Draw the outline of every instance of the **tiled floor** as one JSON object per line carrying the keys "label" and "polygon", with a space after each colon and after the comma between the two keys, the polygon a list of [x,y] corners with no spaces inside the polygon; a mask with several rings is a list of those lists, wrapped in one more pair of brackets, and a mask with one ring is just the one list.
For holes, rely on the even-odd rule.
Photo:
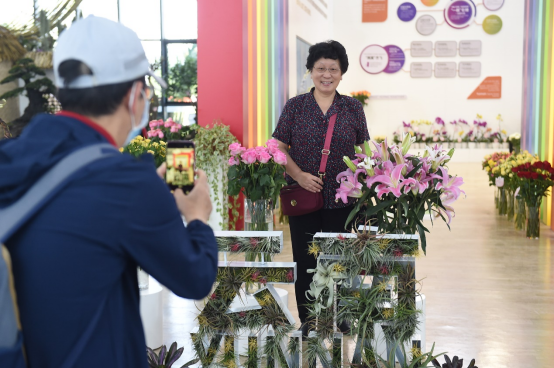
{"label": "tiled floor", "polygon": [[[436,343],[436,352],[448,352],[449,356],[458,355],[467,362],[474,357],[479,368],[549,368],[554,366],[554,272],[552,263],[554,256],[554,233],[544,225],[541,229],[541,240],[527,240],[522,232],[516,231],[506,219],[495,214],[493,193],[479,164],[451,164],[451,172],[464,176],[467,198],[459,200],[455,205],[457,213],[451,225],[452,232],[442,223],[436,222],[428,238],[427,255],[417,261],[417,277],[422,280],[422,293],[426,295],[426,334],[427,348]],[[181,365],[194,357],[188,332],[193,328],[197,309],[192,301],[183,300],[164,290],[164,342],[169,345],[173,340],[186,347],[183,356],[175,366]],[[275,258],[280,261],[293,261],[288,228],[283,228],[285,235],[284,253]],[[296,318],[293,286],[284,286],[289,292],[289,307]]]}

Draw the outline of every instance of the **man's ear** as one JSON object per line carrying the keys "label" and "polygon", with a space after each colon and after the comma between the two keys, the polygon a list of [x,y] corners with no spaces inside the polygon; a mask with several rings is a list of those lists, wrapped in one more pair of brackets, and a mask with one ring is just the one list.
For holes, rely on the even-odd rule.
{"label": "man's ear", "polygon": [[[135,103],[132,105],[136,107],[136,103],[142,96],[141,92],[144,86],[144,82],[138,81],[133,84],[133,86],[128,91],[123,100],[124,104],[124,106],[128,107],[131,99],[134,99]],[[130,95],[133,94],[133,96]]]}

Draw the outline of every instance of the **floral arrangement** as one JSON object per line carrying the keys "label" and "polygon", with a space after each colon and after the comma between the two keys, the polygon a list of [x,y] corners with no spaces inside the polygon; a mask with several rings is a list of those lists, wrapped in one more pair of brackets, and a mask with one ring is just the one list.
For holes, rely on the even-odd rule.
{"label": "floral arrangement", "polygon": [[145,154],[151,154],[154,158],[155,163],[156,167],[160,166],[165,161],[166,157],[166,143],[163,141],[156,142],[150,139],[146,139],[141,136],[136,136],[125,148],[120,148],[120,152],[129,154],[136,157],[139,157]]}
{"label": "floral arrangement", "polygon": [[278,149],[278,143],[275,139],[271,139],[266,142],[266,146],[260,146],[253,148],[247,149],[239,143],[234,143],[228,146],[231,156],[228,162],[229,166],[228,177],[229,181],[228,186],[228,193],[231,195],[238,195],[243,189],[245,197],[252,201],[256,201],[260,199],[272,199],[273,203],[277,202],[280,190],[286,183],[284,176],[284,166],[287,162],[286,155]]}
{"label": "floral arrangement", "polygon": [[197,126],[193,125],[189,126],[184,126],[176,122],[174,122],[172,118],[168,118],[165,122],[161,119],[157,120],[153,120],[149,122],[146,137],[156,142],[174,140],[190,140],[194,138]]}
{"label": "floral arrangement", "polygon": [[517,197],[522,199],[525,203],[527,208],[527,219],[526,236],[531,239],[538,239],[540,234],[540,221],[539,214],[542,198],[548,194],[550,187],[554,185],[554,169],[548,161],[537,161],[532,164],[528,162],[522,165],[512,168],[512,172],[516,174],[518,179],[519,188],[517,193]]}
{"label": "floral arrangement", "polygon": [[235,253],[252,252],[271,253],[275,254],[281,252],[281,239],[278,235],[277,237],[265,237],[261,238],[251,237],[216,237],[219,252],[230,252]]}
{"label": "floral arrangement", "polygon": [[386,140],[386,136],[374,136],[373,140],[378,143],[380,143]]}
{"label": "floral arrangement", "polygon": [[[207,303],[198,317],[198,330],[191,333],[194,348],[197,357],[205,368],[214,362],[218,353],[223,350],[218,363],[223,366],[231,366],[235,357],[234,340],[241,332],[248,331],[260,332],[270,326],[274,332],[274,337],[266,340],[265,350],[270,352],[270,356],[278,358],[281,354],[280,345],[295,328],[281,307],[271,291],[271,283],[279,283],[292,284],[295,280],[293,268],[289,268],[283,267],[220,267],[216,279],[217,286],[207,299]],[[268,286],[253,295],[262,309],[253,309],[229,313],[229,308],[244,283],[248,284],[259,283]],[[258,355],[257,347],[249,344],[249,359],[256,366]],[[297,351],[297,345],[289,342],[289,350]],[[208,349],[204,345],[205,340],[210,341]],[[221,349],[223,334],[226,340]],[[281,363],[285,360],[280,358]]]}
{"label": "floral arrangement", "polygon": [[[377,344],[369,342],[377,338],[374,331],[374,324],[381,322],[386,341],[403,346],[411,341],[415,333],[418,323],[419,312],[416,307],[416,299],[419,294],[419,283],[415,278],[415,258],[411,257],[418,254],[418,240],[409,236],[379,235],[370,235],[366,232],[355,234],[338,234],[332,237],[314,237],[311,253],[317,251],[318,257],[317,269],[307,271],[315,274],[308,293],[311,327],[316,333],[315,337],[310,338],[305,354],[310,362],[318,358],[324,366],[341,366],[340,360],[335,361],[335,357],[341,357],[341,344],[336,344],[335,325],[347,322],[350,326],[349,335],[356,337],[359,343],[360,354],[348,362],[353,366],[378,367],[381,359],[372,348]],[[423,355],[420,350],[413,350],[406,356],[414,366],[433,355],[432,351]],[[329,352],[332,362],[325,357]],[[334,300],[341,300],[336,307]],[[356,283],[351,280],[361,281]]]}
{"label": "floral arrangement", "polygon": [[519,133],[513,133],[507,139],[511,144],[515,153],[519,153],[521,145],[521,134]]}
{"label": "floral arrangement", "polygon": [[448,140],[448,132],[446,128],[444,120],[439,117],[438,116],[435,120],[435,128],[433,129],[432,142],[444,142]]}
{"label": "floral arrangement", "polygon": [[[496,186],[496,180],[499,176],[503,176],[502,173],[502,169],[500,165],[505,163],[506,160],[511,156],[511,152],[496,152],[490,155],[486,155],[482,164],[482,168],[487,172],[489,179],[489,186]],[[504,175],[506,174],[507,166],[504,169]]]}
{"label": "floral arrangement", "polygon": [[423,156],[412,156],[408,151],[413,141],[409,134],[405,134],[401,145],[393,145],[389,147],[386,141],[379,144],[374,142],[375,150],[371,150],[369,142],[365,142],[363,150],[356,146],[357,158],[353,161],[344,156],[348,169],[336,177],[341,186],[337,189],[336,200],[348,201],[347,197],[359,198],[349,218],[348,222],[360,213],[363,206],[368,209],[362,212],[367,217],[375,215],[380,232],[393,233],[419,233],[424,253],[426,249],[425,232],[429,232],[422,222],[425,213],[433,213],[449,224],[455,212],[451,204],[456,201],[463,192],[460,187],[463,183],[463,178],[450,175],[445,165],[449,162],[454,152],[454,148],[447,152],[441,146],[427,147]]}
{"label": "floral arrangement", "polygon": [[554,169],[548,161],[541,161],[537,160],[532,163],[528,162],[512,168],[512,172],[517,175],[519,187],[519,194],[525,201],[528,206],[539,207],[543,197],[547,195],[550,187],[554,185]]}
{"label": "floral arrangement", "polygon": [[367,101],[371,95],[371,93],[365,90],[361,91],[353,92],[351,94],[352,97],[361,102],[364,107],[368,105]]}

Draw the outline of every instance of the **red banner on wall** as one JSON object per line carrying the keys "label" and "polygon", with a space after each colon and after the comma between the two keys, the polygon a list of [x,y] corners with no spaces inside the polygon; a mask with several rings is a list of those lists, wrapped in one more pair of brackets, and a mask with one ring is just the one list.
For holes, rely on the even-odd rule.
{"label": "red banner on wall", "polygon": [[362,0],[362,22],[383,22],[387,20],[388,14],[388,0]]}
{"label": "red banner on wall", "polygon": [[502,90],[502,77],[498,76],[493,77],[487,77],[473,92],[467,99],[500,99]]}

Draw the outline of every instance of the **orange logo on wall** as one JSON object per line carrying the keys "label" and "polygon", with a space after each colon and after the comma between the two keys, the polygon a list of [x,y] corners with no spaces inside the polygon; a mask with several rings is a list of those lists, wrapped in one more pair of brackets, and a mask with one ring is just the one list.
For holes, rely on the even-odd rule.
{"label": "orange logo on wall", "polygon": [[383,22],[387,20],[388,14],[388,0],[363,0],[362,5],[362,22]]}
{"label": "orange logo on wall", "polygon": [[484,79],[482,83],[478,86],[468,98],[469,99],[500,99],[502,90],[502,77],[498,76],[493,77],[488,77]]}

